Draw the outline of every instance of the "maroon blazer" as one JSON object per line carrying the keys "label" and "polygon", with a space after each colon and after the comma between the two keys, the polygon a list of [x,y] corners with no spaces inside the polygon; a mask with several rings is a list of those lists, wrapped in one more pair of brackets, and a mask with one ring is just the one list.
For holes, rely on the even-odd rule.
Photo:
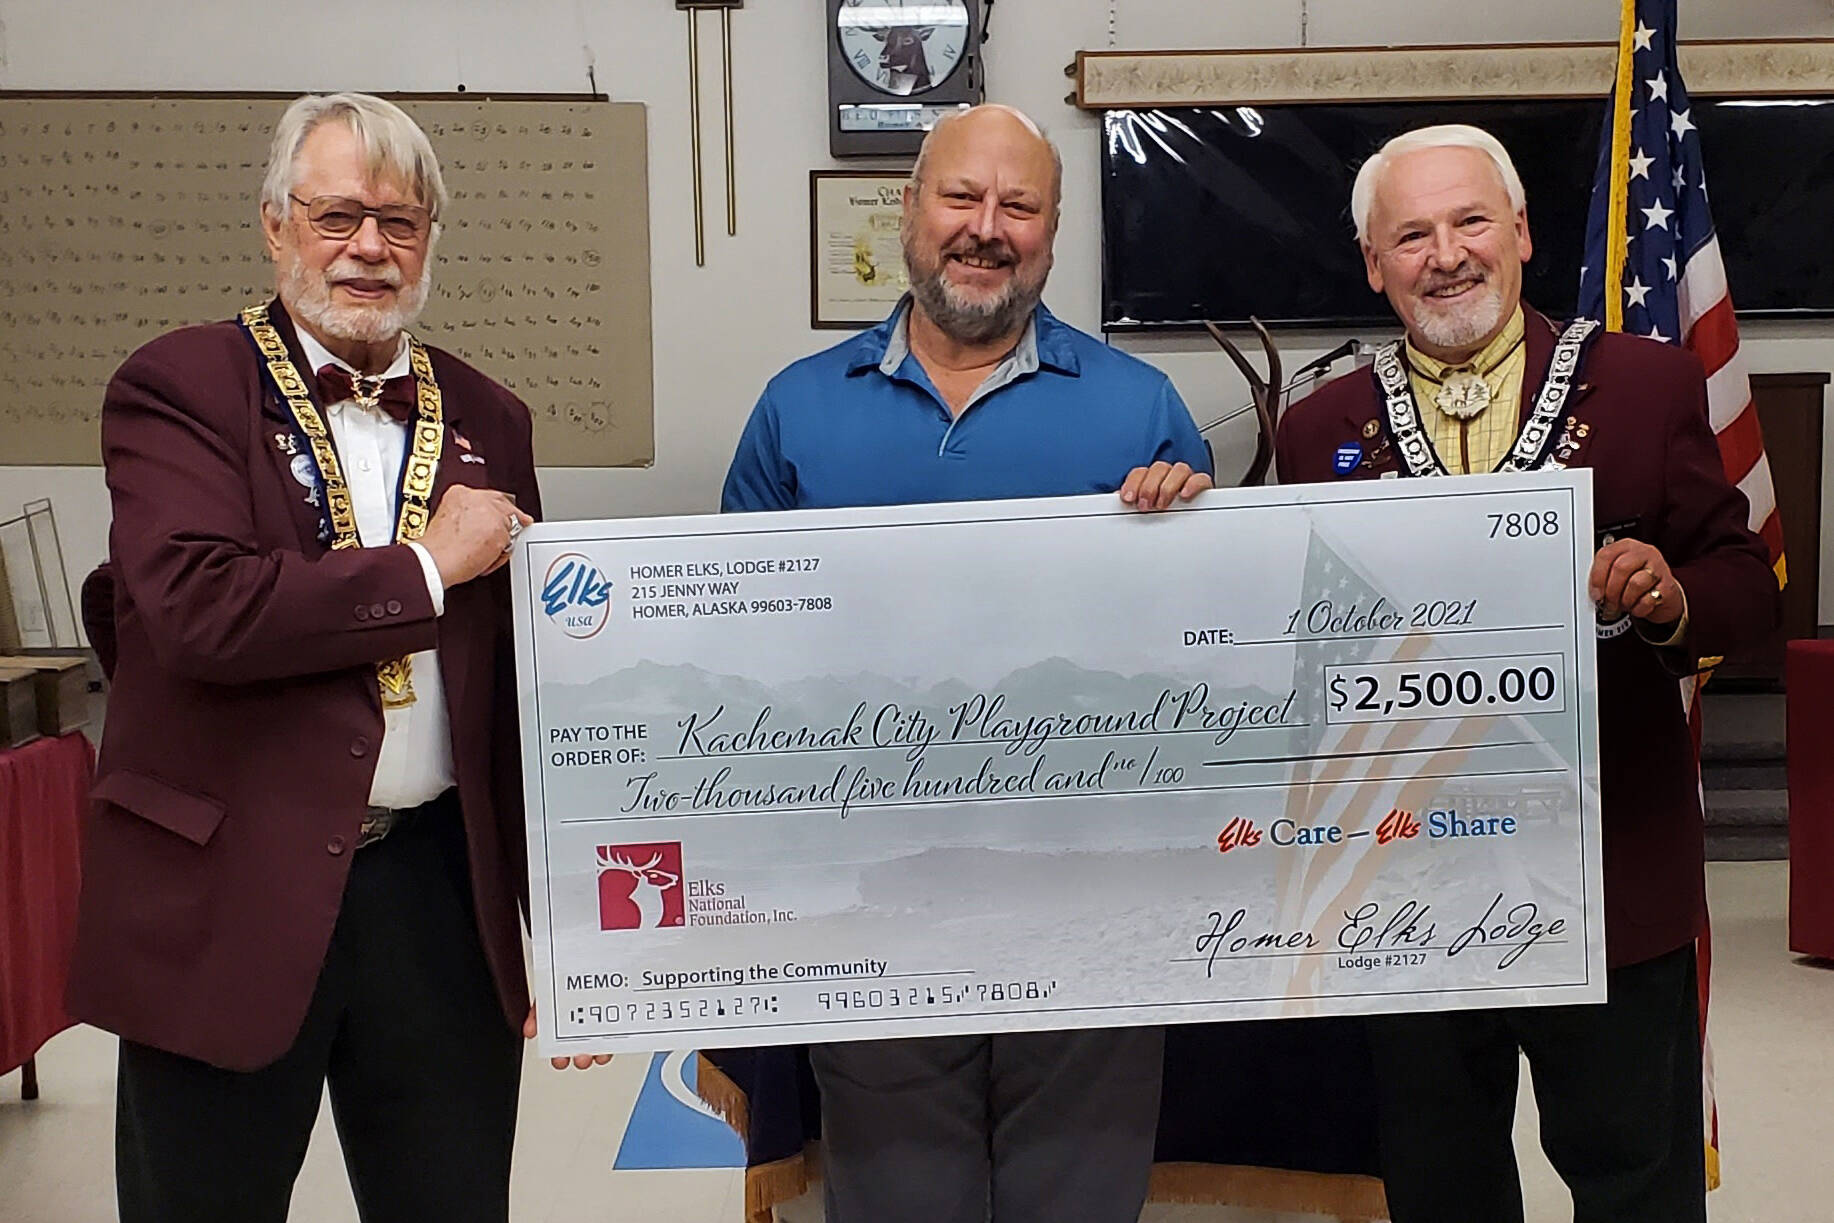
{"label": "maroon blazer", "polygon": [[[1704,370],[1693,353],[1621,333],[1596,336],[1564,414],[1588,428],[1566,465],[1594,469],[1594,524],[1658,547],[1687,593],[1689,634],[1676,650],[1658,650],[1633,631],[1598,643],[1597,660],[1607,951],[1611,966],[1639,963],[1687,944],[1705,930],[1704,827],[1697,789],[1697,768],[1676,678],[1698,669],[1701,657],[1735,654],[1762,641],[1778,624],[1781,599],[1765,546],[1747,527],[1748,500],[1728,482],[1707,414]],[[1399,468],[1382,401],[1371,370],[1360,369],[1323,387],[1285,413],[1276,443],[1277,470],[1282,483],[1334,482],[1333,456],[1339,445],[1361,444],[1366,459],[1344,479],[1372,479]],[[1556,332],[1546,318],[1528,310],[1523,414],[1526,418],[1551,362]],[[1364,433],[1371,420],[1380,427],[1373,440]]]}
{"label": "maroon blazer", "polygon": [[[292,1045],[328,950],[384,729],[374,663],[437,646],[443,675],[478,927],[508,1022],[519,1028],[528,1008],[519,917],[527,896],[507,571],[450,588],[436,618],[418,559],[405,545],[330,551],[319,542],[319,514],[290,470],[288,417],[239,325],[227,322],[179,330],[151,342],[129,358],[108,386],[102,416],[103,462],[114,508],[109,547],[115,578],[116,664],[84,847],[83,882],[68,1006],[74,1016],[143,1043],[239,1071],[268,1065]],[[454,482],[505,489],[538,517],[529,410],[510,393],[456,358],[430,349],[448,426],[433,502]],[[271,314],[305,373],[292,325],[276,302]]]}

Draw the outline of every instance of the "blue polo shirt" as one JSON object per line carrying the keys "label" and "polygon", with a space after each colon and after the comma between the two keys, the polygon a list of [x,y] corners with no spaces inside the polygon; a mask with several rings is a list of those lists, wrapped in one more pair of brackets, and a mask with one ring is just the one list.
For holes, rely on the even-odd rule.
{"label": "blue polo shirt", "polygon": [[743,432],[724,485],[721,507],[725,512],[918,503],[1114,492],[1131,469],[1163,459],[1209,473],[1212,460],[1183,402],[1163,372],[1061,322],[1040,304],[1020,343],[979,389],[959,418],[953,417],[906,342],[908,297],[883,324],[789,367],[768,383]]}

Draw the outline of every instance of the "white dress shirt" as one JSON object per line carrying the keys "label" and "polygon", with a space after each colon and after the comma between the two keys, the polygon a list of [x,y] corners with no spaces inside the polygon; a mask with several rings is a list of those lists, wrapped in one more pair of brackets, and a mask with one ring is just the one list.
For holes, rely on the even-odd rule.
{"label": "white dress shirt", "polygon": [[[416,699],[410,706],[384,709],[385,724],[369,799],[374,807],[409,808],[431,800],[455,784],[448,714],[437,651],[428,649],[411,655],[412,684]],[[363,547],[389,546],[394,542],[399,477],[408,443],[408,427],[389,416],[384,408],[365,409],[351,399],[324,406],[327,423],[349,491],[360,541]],[[297,332],[310,368],[302,373],[309,377],[329,363],[356,375],[357,371],[329,352],[302,327]],[[410,543],[422,567],[436,615],[444,613],[444,587],[430,554],[419,543]],[[408,342],[404,334],[396,357],[384,376],[391,378],[410,374]]]}

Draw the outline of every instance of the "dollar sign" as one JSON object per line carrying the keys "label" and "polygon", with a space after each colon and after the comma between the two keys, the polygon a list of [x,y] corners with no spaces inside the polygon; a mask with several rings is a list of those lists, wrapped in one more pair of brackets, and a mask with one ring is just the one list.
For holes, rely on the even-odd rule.
{"label": "dollar sign", "polygon": [[1342,710],[1347,702],[1346,681],[1342,675],[1333,678],[1329,686],[1331,694],[1331,702],[1333,710]]}

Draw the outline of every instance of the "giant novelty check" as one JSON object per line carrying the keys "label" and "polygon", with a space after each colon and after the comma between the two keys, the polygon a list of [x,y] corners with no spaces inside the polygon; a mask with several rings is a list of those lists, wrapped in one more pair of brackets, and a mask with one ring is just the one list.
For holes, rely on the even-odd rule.
{"label": "giant novelty check", "polygon": [[537,991],[546,1054],[1590,1001],[1605,998],[1594,675],[1597,622],[1584,585],[1593,549],[1588,472],[1222,491],[1164,515],[1137,515],[1102,497],[539,525],[525,534],[513,560]]}

